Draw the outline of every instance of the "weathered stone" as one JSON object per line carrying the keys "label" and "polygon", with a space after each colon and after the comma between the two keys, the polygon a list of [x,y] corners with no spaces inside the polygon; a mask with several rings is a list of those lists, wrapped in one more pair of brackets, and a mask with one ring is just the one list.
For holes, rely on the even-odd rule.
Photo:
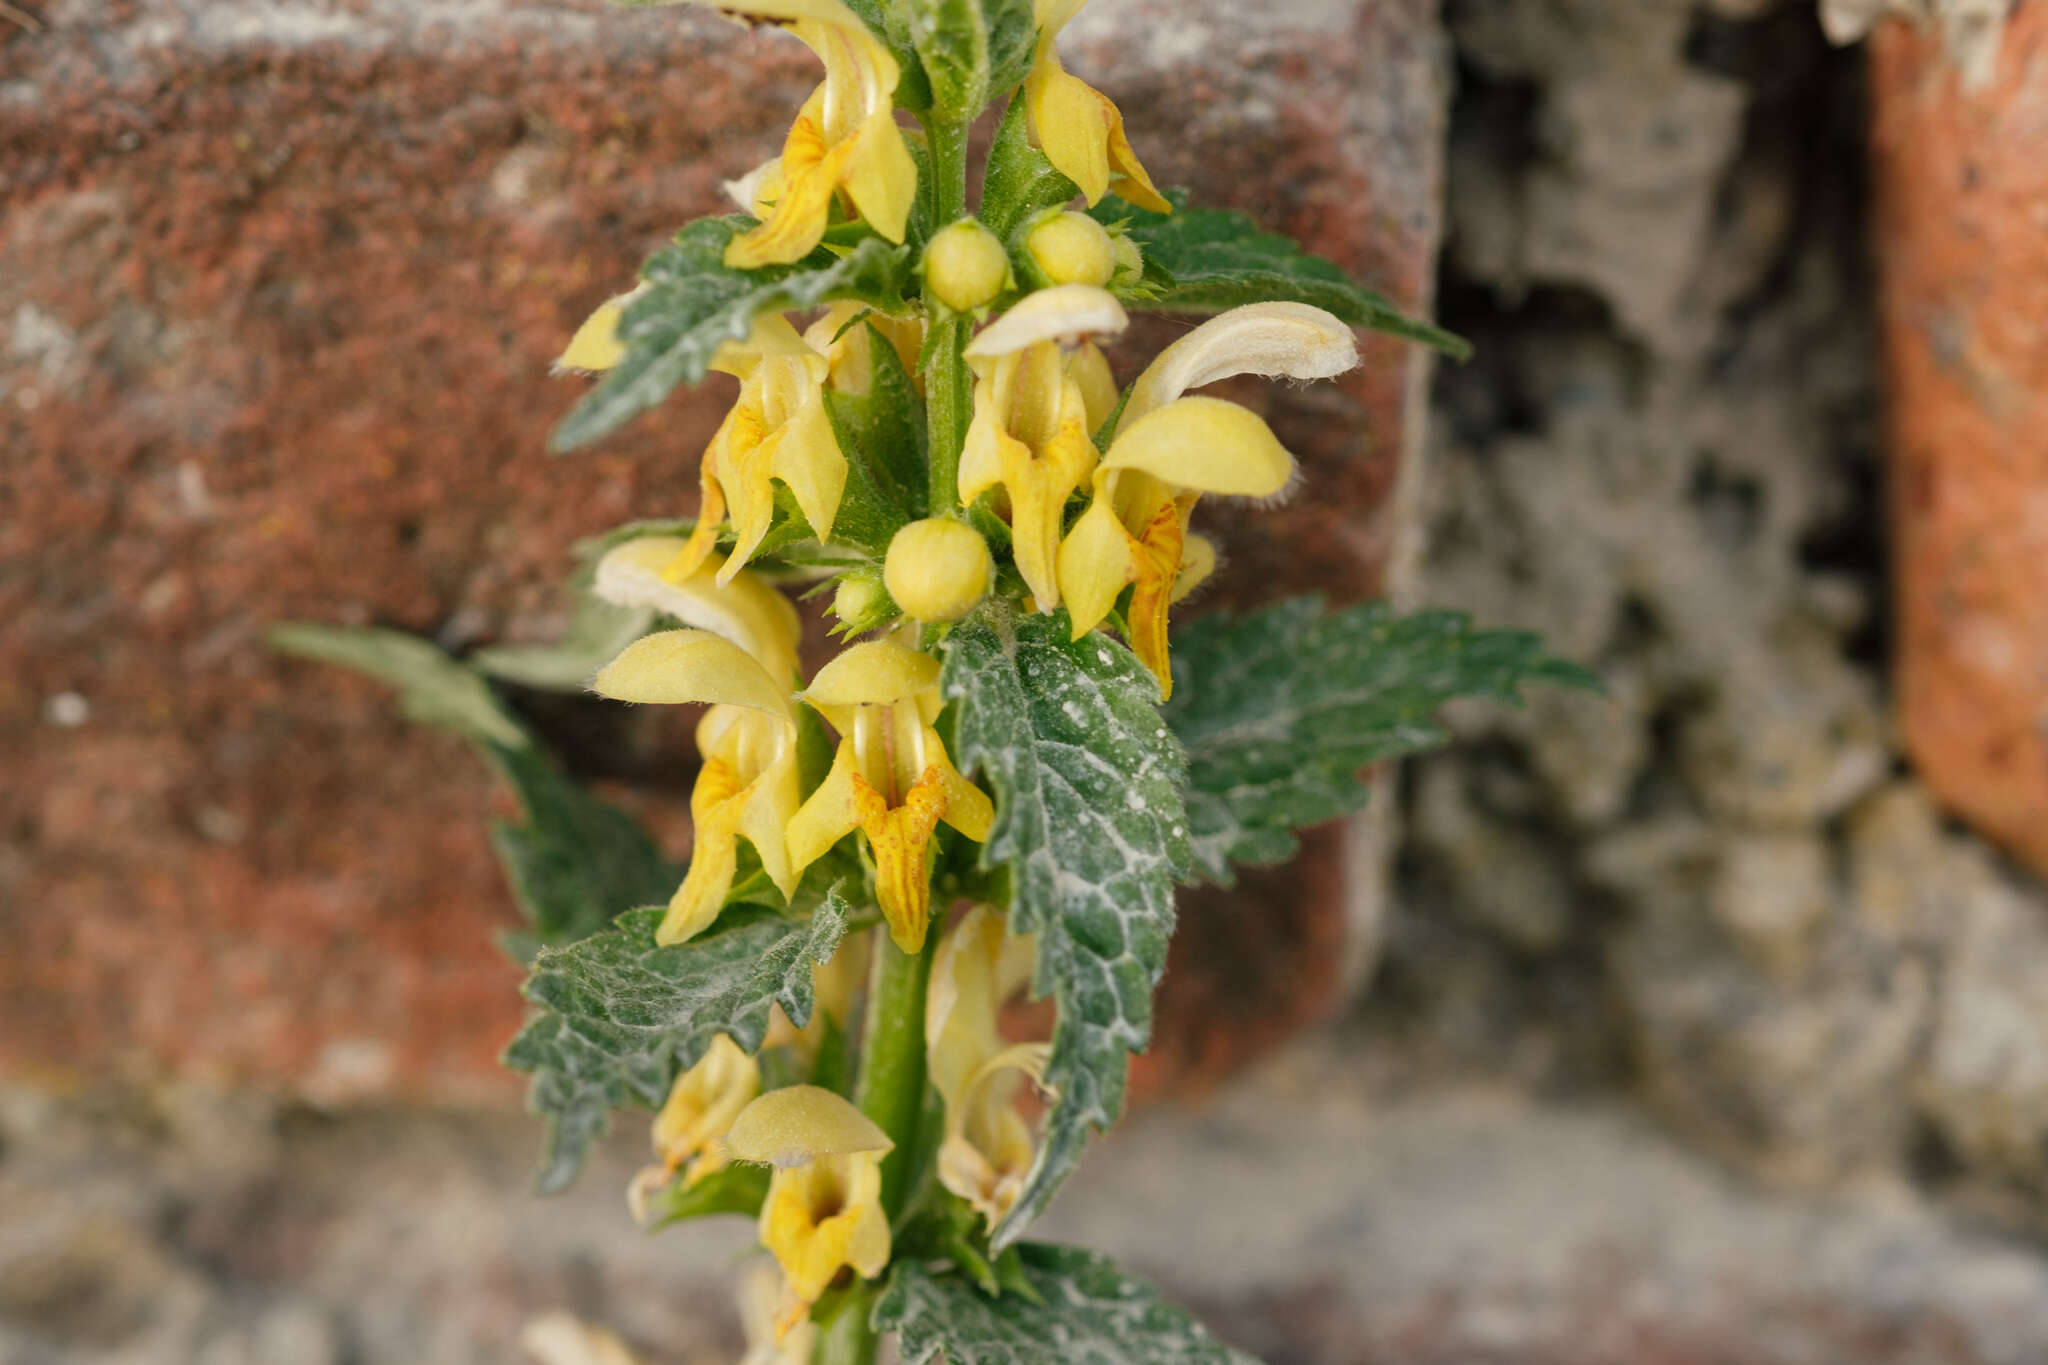
{"label": "weathered stone", "polygon": [[[490,779],[455,741],[400,725],[379,687],[267,653],[264,628],[288,618],[401,625],[457,649],[557,630],[570,543],[621,521],[690,511],[696,455],[730,396],[720,380],[590,452],[551,461],[541,440],[579,391],[546,371],[567,333],[682,221],[724,208],[719,182],[773,154],[817,67],[794,41],[746,32],[692,6],[624,12],[590,0],[464,4],[33,0],[40,33],[0,18],[0,439],[8,454],[0,520],[0,652],[1,852],[0,1069],[49,1076],[139,1061],[194,1075],[279,1081],[324,1102],[398,1095],[510,1098],[493,1058],[519,1021],[515,974],[488,942],[512,915],[483,830]],[[1444,90],[1429,0],[1247,10],[1150,2],[1098,6],[1073,27],[1071,64],[1120,98],[1157,178],[1296,234],[1413,309],[1426,308],[1433,257]],[[1347,599],[1376,591],[1399,524],[1393,493],[1419,418],[1420,353],[1380,339],[1349,388],[1249,395],[1302,457],[1312,495],[1279,514],[1203,509],[1237,571],[1236,601],[1313,587]],[[1218,895],[1194,909],[1173,973],[1193,995],[1161,1006],[1169,1028],[1204,1029],[1155,1065],[1178,1077],[1267,1041],[1340,997],[1329,963],[1356,957],[1377,868],[1365,845],[1322,839],[1322,867],[1250,894],[1266,933],[1239,934]],[[691,762],[687,719],[521,696],[531,719],[681,849]],[[1259,980],[1240,1008],[1267,1032],[1231,1027],[1210,1004]],[[1125,346],[1115,363],[1132,373],[1163,326]]]}
{"label": "weathered stone", "polygon": [[1943,56],[1940,36],[1889,24],[1871,41],[1877,244],[1885,313],[1886,398],[1893,457],[1890,479],[1897,547],[1898,707],[1907,750],[1946,805],[2040,872],[2048,874],[2048,487],[2048,290],[2048,161],[2040,153],[2048,128],[2048,85],[2039,76],[2048,54],[2048,18],[2037,5],[2015,9],[1984,89],[1969,91]]}

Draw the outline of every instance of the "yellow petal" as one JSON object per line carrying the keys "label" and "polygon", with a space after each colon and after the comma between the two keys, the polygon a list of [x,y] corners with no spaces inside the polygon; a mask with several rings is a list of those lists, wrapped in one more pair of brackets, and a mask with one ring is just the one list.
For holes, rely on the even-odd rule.
{"label": "yellow petal", "polygon": [[596,568],[592,590],[601,600],[624,606],[652,607],[694,627],[723,635],[746,650],[776,679],[794,687],[802,622],[789,599],[754,573],[736,573],[722,586],[715,580],[725,561],[713,553],[695,571],[673,579],[666,574],[689,543],[676,536],[644,536],[622,543],[606,553]]}
{"label": "yellow petal", "polygon": [[843,174],[845,187],[858,213],[888,241],[899,244],[904,240],[909,213],[916,198],[918,183],[916,166],[890,108],[885,107],[870,115],[855,135]]}
{"label": "yellow petal", "polygon": [[933,756],[946,799],[942,818],[948,826],[975,842],[985,842],[993,823],[993,807],[990,798],[958,772],[944,752],[943,742],[935,731],[926,725],[924,731],[926,753]]}
{"label": "yellow petal", "polygon": [[1131,469],[1143,471],[1174,487],[1208,493],[1247,497],[1270,497],[1284,490],[1293,473],[1293,460],[1261,417],[1238,405],[1209,397],[1184,397],[1160,407],[1134,422],[1123,422],[1100,466],[1105,471]]}
{"label": "yellow petal", "polygon": [[746,799],[750,796],[731,765],[719,757],[706,757],[693,788],[691,806],[694,840],[689,868],[654,936],[660,947],[687,942],[715,921],[732,886],[737,866],[736,834]]}
{"label": "yellow petal", "polygon": [[1161,351],[1134,384],[1119,425],[1120,432],[1194,388],[1243,374],[1306,380],[1330,378],[1355,368],[1359,362],[1354,329],[1324,310],[1299,303],[1271,302],[1240,306],[1208,320]]}
{"label": "yellow petal", "polygon": [[1185,507],[1170,501],[1162,503],[1138,536],[1133,555],[1136,575],[1128,618],[1130,643],[1136,657],[1151,671],[1159,685],[1161,701],[1169,699],[1172,688],[1168,640],[1168,610],[1171,591],[1181,564],[1185,526]]}
{"label": "yellow petal", "polygon": [[787,1293],[775,1327],[779,1338],[787,1335],[845,1266],[866,1279],[877,1275],[889,1264],[891,1241],[888,1220],[881,1207],[879,1161],[872,1152],[841,1157],[823,1157],[802,1167],[776,1170],[759,1220],[760,1237],[783,1269]]}
{"label": "yellow petal", "polygon": [[[849,469],[840,449],[824,405],[822,386],[812,384],[793,417],[776,434],[771,473],[790,488],[805,518],[820,542],[830,538]],[[737,571],[728,565],[727,574]]]}
{"label": "yellow petal", "polygon": [[1060,588],[1072,621],[1072,638],[1077,639],[1094,629],[1107,616],[1125,586],[1135,578],[1136,570],[1129,536],[1116,517],[1103,479],[1098,478],[1096,495],[1061,544],[1058,561]]}
{"label": "yellow petal", "polygon": [[770,1091],[754,1099],[734,1119],[725,1140],[725,1149],[732,1160],[785,1167],[800,1166],[821,1158],[861,1153],[886,1154],[895,1144],[877,1124],[846,1099],[819,1086],[800,1085]]}
{"label": "yellow petal", "polygon": [[[853,644],[821,668],[801,696],[839,725],[833,713],[856,705],[883,705],[914,698],[939,686],[940,662],[932,656],[888,638]],[[851,725],[838,727],[845,733]]]}
{"label": "yellow petal", "polygon": [[1087,430],[1092,437],[1116,410],[1120,393],[1107,359],[1101,349],[1090,342],[1079,346],[1068,361],[1067,373],[1077,384],[1085,403]]}
{"label": "yellow petal", "polygon": [[876,897],[897,948],[910,955],[921,952],[930,920],[930,865],[931,837],[946,806],[946,789],[938,766],[928,768],[894,808],[858,773],[853,778],[857,813],[876,866]]}
{"label": "yellow petal", "polygon": [[622,701],[665,704],[718,703],[747,707],[787,719],[790,713],[788,695],[750,655],[734,643],[710,631],[687,629],[652,634],[636,641],[596,675],[591,687],[599,694]]}
{"label": "yellow petal", "polygon": [[607,300],[579,327],[563,353],[554,364],[554,371],[594,373],[611,369],[625,357],[626,349],[616,334],[626,308],[645,291],[647,286],[643,284],[630,291]]}
{"label": "yellow petal", "polygon": [[1213,542],[1201,535],[1187,534],[1184,539],[1181,564],[1171,595],[1171,602],[1177,603],[1202,585],[1214,572],[1218,562],[1218,554]]}
{"label": "yellow petal", "polygon": [[1035,140],[1053,166],[1076,184],[1090,206],[1098,202],[1109,188],[1111,174],[1108,129],[1102,106],[1106,102],[1097,91],[1065,70],[1049,44],[1042,44],[1038,58],[1024,84],[1029,124]]}
{"label": "yellow petal", "polygon": [[963,352],[968,359],[992,357],[1018,352],[1035,343],[1121,332],[1128,326],[1128,317],[1119,301],[1104,289],[1084,284],[1068,284],[1033,291],[976,335]]}
{"label": "yellow petal", "polygon": [[855,794],[856,758],[851,740],[841,741],[826,779],[802,805],[786,826],[786,844],[791,867],[797,876],[860,824]]}
{"label": "yellow petal", "polygon": [[696,1064],[678,1076],[651,1129],[654,1149],[672,1171],[725,1135],[738,1115],[759,1094],[760,1072],[758,1061],[740,1049],[729,1037],[721,1032]]}

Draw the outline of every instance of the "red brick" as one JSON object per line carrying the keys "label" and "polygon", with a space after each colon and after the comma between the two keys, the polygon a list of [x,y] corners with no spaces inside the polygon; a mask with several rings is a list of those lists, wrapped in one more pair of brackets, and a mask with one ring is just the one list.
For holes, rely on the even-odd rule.
{"label": "red brick", "polygon": [[1881,264],[1896,547],[1899,707],[1906,746],[1920,772],[1955,813],[2048,876],[2048,325],[2048,81],[2048,9],[2022,4],[2011,14],[1991,83],[1969,91],[1943,56],[1938,38],[1892,23],[1872,43],[1874,142],[1878,190],[1876,236]]}

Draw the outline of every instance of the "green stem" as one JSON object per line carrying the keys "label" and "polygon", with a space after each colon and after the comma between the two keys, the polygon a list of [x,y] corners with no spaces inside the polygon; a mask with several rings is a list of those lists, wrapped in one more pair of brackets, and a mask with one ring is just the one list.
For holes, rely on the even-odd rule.
{"label": "green stem", "polygon": [[894,1140],[895,1147],[882,1163],[882,1203],[893,1221],[907,1193],[904,1186],[917,1141],[926,1085],[924,1022],[927,984],[939,937],[937,932],[929,933],[922,951],[914,955],[903,953],[885,932],[880,932],[869,992],[856,1103]]}
{"label": "green stem", "polygon": [[[949,515],[957,505],[957,469],[971,412],[971,382],[962,354],[972,328],[968,318],[951,315],[936,320],[927,346],[925,372],[930,456],[928,510],[931,516]],[[947,226],[966,214],[967,122],[933,118],[925,127],[931,156],[933,227]]]}
{"label": "green stem", "polygon": [[866,1292],[856,1293],[854,1301],[844,1306],[819,1338],[812,1357],[816,1365],[872,1365],[877,1358],[879,1336],[869,1325],[871,1306]]}

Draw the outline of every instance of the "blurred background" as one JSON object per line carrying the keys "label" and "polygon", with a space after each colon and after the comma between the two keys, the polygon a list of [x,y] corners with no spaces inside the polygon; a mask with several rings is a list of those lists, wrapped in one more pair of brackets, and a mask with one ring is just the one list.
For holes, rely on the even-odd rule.
{"label": "blurred background", "polygon": [[[1354,828],[1319,830],[1296,867],[1185,898],[1154,1051],[1136,1064],[1142,1111],[1086,1163],[1044,1231],[1112,1250],[1274,1365],[1967,1365],[2048,1360],[2048,154],[2048,6],[2025,0],[1279,0],[1100,0],[1069,30],[1070,64],[1119,100],[1154,177],[1255,215],[1477,343],[1463,366],[1374,339],[1364,373],[1322,391],[1245,392],[1304,461],[1307,492],[1283,511],[1217,517],[1232,574],[1188,612],[1303,590],[1463,607],[1597,667],[1611,693],[1457,714],[1458,748],[1407,766]],[[0,19],[0,1361],[325,1365],[517,1361],[520,1324],[556,1307],[606,1322],[664,1365],[738,1358],[728,1274],[746,1227],[635,1232],[621,1194],[647,1139],[631,1115],[571,1195],[541,1202],[526,1190],[539,1135],[494,1057],[520,1022],[516,971],[489,943],[514,917],[484,826],[506,801],[461,743],[402,723],[378,687],[266,652],[262,631],[282,619],[405,626],[456,650],[559,634],[573,542],[625,520],[691,511],[697,454],[731,394],[682,397],[593,452],[555,461],[541,443],[578,388],[546,373],[568,332],[682,221],[722,208],[719,184],[769,156],[817,74],[802,47],[689,10],[609,11],[587,0],[9,0]],[[522,692],[512,701],[578,772],[684,852],[692,752],[675,718]],[[1182,324],[1151,322],[1118,349],[1125,379]]]}

